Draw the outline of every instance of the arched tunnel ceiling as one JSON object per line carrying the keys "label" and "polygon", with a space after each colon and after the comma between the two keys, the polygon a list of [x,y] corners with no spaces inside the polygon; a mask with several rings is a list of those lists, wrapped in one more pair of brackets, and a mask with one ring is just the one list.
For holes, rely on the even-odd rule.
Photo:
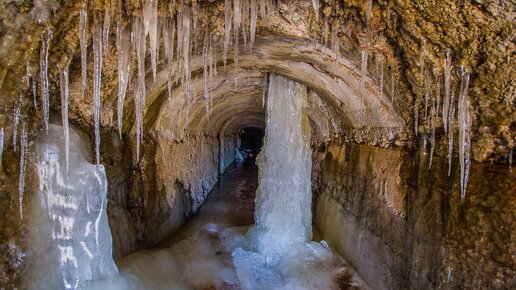
{"label": "arched tunnel ceiling", "polygon": [[[210,108],[209,121],[204,98],[204,80],[198,72],[202,71],[202,55],[191,59],[192,74],[199,76],[192,80],[192,99],[189,105],[189,134],[203,131],[209,135],[217,135],[229,117],[238,125],[239,119],[231,115],[244,116],[251,114],[264,114],[262,107],[263,76],[269,71],[286,76],[303,84],[323,98],[327,103],[337,108],[345,121],[347,127],[354,128],[370,127],[375,128],[404,128],[404,122],[391,104],[386,93],[380,94],[378,84],[368,77],[363,87],[360,83],[360,73],[352,63],[343,58],[335,60],[330,50],[320,46],[315,46],[307,40],[266,33],[257,37],[252,54],[241,48],[238,66],[234,63],[228,64],[226,68],[220,67],[218,75],[214,78],[210,87],[212,108]],[[156,130],[171,130],[175,132],[169,136],[181,136],[186,129],[186,101],[178,75],[173,73],[175,84],[172,103],[163,105],[158,108],[147,111],[146,119],[155,119],[158,124],[148,124]],[[150,108],[155,103],[162,103],[166,96],[168,71],[163,67],[157,74],[156,82],[149,73],[146,81],[147,91],[147,104]],[[126,100],[126,106],[131,107],[131,100]],[[261,124],[252,124],[261,128]],[[233,55],[232,51],[227,55]]]}
{"label": "arched tunnel ceiling", "polygon": [[[320,4],[319,18],[315,17],[311,1],[278,1],[279,7],[266,19],[258,18],[257,26],[259,31],[254,54],[245,53],[241,44],[240,68],[282,74],[303,83],[316,92],[339,120],[318,122],[321,127],[342,126],[338,132],[352,136],[356,132],[363,137],[372,131],[387,128],[398,132],[396,144],[402,146],[416,143],[413,130],[415,100],[423,96],[424,72],[420,63],[422,59],[435,80],[442,74],[443,56],[451,50],[454,68],[465,67],[472,73],[470,92],[473,125],[472,154],[476,161],[507,161],[514,144],[514,71],[512,66],[514,19],[512,13],[514,4],[506,1],[451,1],[425,2],[373,1],[371,15],[382,26],[373,31],[373,51],[370,55],[371,62],[375,61],[377,53],[383,54],[386,71],[384,93],[378,94],[375,83],[368,80],[365,91],[360,88],[357,65],[360,61],[360,49],[352,40],[367,30],[365,1],[352,0],[340,1],[330,0]],[[21,93],[28,95],[30,88],[19,84],[28,71],[37,75],[42,34],[45,29],[50,29],[53,35],[49,52],[50,106],[54,113],[60,111],[59,88],[59,70],[70,59],[70,122],[90,132],[92,127],[92,66],[91,31],[94,13],[103,14],[108,7],[108,1],[90,1],[88,5],[90,20],[88,28],[88,84],[83,97],[80,88],[79,10],[83,7],[82,0],[59,3],[42,21],[33,12],[33,2],[9,2],[0,9],[0,27],[4,32],[0,46],[0,58],[7,60],[0,64],[0,83],[4,97],[0,101],[2,105],[2,127],[10,126],[12,111]],[[110,46],[104,61],[102,76],[102,99],[101,124],[105,129],[116,125],[116,89],[117,83],[115,33],[118,16],[114,15],[111,25]],[[208,24],[217,46],[219,64],[224,31],[224,1],[198,1],[202,7],[198,15],[199,29],[205,29]],[[147,77],[148,98],[145,129],[156,129],[161,108],[178,108],[182,101],[169,106],[166,100],[166,86],[163,71],[155,83]],[[132,139],[134,115],[131,87],[126,98],[124,114],[124,133]],[[41,129],[41,105],[34,107],[28,97],[23,103],[23,114],[30,117],[33,130]],[[131,19],[142,15],[141,0],[123,1],[124,22],[130,25]],[[332,61],[332,53],[322,45],[330,46],[337,34],[341,55],[338,62]],[[167,1],[159,1],[158,14],[160,18],[171,16]],[[419,106],[420,123],[417,132],[423,134],[428,131],[429,121],[421,118],[423,109]],[[192,68],[198,75],[202,66],[200,57],[192,57]],[[374,64],[370,63],[368,73],[378,80]],[[175,76],[175,98],[182,93]],[[135,82],[135,59],[133,58],[131,83]],[[460,81],[454,73],[451,80],[459,87]],[[150,76],[150,61],[146,60],[147,76]],[[202,46],[202,35],[198,33],[196,42]],[[323,116],[320,111],[311,110],[314,115]],[[442,18],[444,12],[448,17]],[[210,134],[217,130],[212,128]]]}

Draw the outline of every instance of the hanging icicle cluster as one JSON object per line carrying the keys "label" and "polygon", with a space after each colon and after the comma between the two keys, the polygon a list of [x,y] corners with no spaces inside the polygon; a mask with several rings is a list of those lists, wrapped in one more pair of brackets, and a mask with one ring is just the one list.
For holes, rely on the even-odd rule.
{"label": "hanging icicle cluster", "polygon": [[[423,99],[424,103],[423,122],[426,124],[420,132],[419,127],[419,108],[421,104],[420,98],[416,97],[414,104],[414,113],[415,135],[422,133],[423,147],[425,151],[428,138],[430,138],[430,145],[429,168],[431,168],[433,155],[436,141],[436,131],[439,126],[439,116],[441,116],[444,131],[444,135],[448,140],[448,149],[447,153],[448,163],[448,176],[450,176],[453,156],[455,125],[458,123],[459,151],[461,198],[465,197],[466,189],[469,176],[471,141],[471,115],[469,109],[468,91],[469,83],[469,73],[462,66],[458,71],[461,81],[458,100],[455,100],[456,86],[452,80],[452,56],[450,51],[447,51],[443,59],[442,76],[433,76],[432,70],[425,61],[426,48],[424,40],[421,47],[419,64],[422,77],[423,77]],[[455,119],[456,108],[458,108],[457,119]],[[441,105],[441,96],[442,98],[442,108]]]}

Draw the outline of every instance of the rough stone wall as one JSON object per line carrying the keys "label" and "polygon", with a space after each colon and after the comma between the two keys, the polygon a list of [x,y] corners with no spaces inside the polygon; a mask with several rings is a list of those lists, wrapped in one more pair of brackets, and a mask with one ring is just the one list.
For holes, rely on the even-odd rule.
{"label": "rough stone wall", "polygon": [[514,270],[516,266],[514,236],[516,210],[515,187],[515,175],[507,165],[487,165],[476,162],[472,166],[470,183],[465,199],[461,200],[457,163],[453,165],[451,177],[447,176],[448,165],[446,160],[434,158],[432,166],[429,170],[428,156],[419,152],[407,152],[396,149],[383,149],[367,146],[345,144],[339,140],[314,149],[315,223],[323,236],[357,271],[373,289],[513,289],[516,285]]}

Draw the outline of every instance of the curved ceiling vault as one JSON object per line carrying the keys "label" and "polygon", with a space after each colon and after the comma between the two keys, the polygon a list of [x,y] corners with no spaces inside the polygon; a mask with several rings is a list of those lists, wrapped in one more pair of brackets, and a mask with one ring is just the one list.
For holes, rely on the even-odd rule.
{"label": "curved ceiling vault", "polygon": [[[171,138],[182,138],[187,134],[203,134],[214,136],[221,134],[230,134],[249,126],[261,128],[265,126],[265,113],[262,106],[263,80],[265,73],[272,72],[286,76],[305,85],[338,111],[348,128],[404,128],[405,124],[390,102],[390,96],[386,93],[381,94],[376,83],[368,77],[364,85],[361,84],[359,69],[349,61],[343,58],[335,60],[330,50],[322,46],[314,46],[310,40],[264,33],[257,37],[252,53],[241,48],[237,67],[229,57],[226,69],[223,68],[221,54],[217,54],[218,66],[218,73],[213,79],[210,86],[210,113],[206,114],[206,102],[204,98],[204,85],[202,56],[196,56],[191,59],[192,77],[191,86],[192,90],[191,99],[188,106],[177,73],[173,75],[174,88],[171,101],[167,96],[167,86],[168,72],[165,67],[161,67],[155,81],[149,73],[147,77],[147,111],[145,116],[147,127],[153,129],[157,134]],[[134,130],[134,124],[128,124],[125,129]],[[126,99],[126,105],[130,107],[132,102]],[[233,56],[233,52],[229,52],[227,56]],[[126,120],[134,120],[133,116]],[[134,111],[128,108],[127,112]],[[188,107],[188,119],[186,112]],[[308,96],[313,98],[314,94]]]}

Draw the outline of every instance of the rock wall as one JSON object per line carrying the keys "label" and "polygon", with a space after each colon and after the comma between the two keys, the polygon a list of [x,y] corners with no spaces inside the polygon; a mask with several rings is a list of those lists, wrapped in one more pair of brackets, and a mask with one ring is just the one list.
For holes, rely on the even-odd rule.
{"label": "rock wall", "polygon": [[515,273],[516,269],[514,235],[516,209],[515,186],[515,173],[506,165],[494,165],[473,163],[467,196],[461,201],[457,175],[459,171],[456,159],[449,178],[447,160],[435,158],[430,170],[427,156],[421,152],[408,152],[396,149],[383,149],[360,145],[353,145],[335,141],[314,149],[315,223],[325,240],[351,264],[373,289],[511,289],[516,286]]}

